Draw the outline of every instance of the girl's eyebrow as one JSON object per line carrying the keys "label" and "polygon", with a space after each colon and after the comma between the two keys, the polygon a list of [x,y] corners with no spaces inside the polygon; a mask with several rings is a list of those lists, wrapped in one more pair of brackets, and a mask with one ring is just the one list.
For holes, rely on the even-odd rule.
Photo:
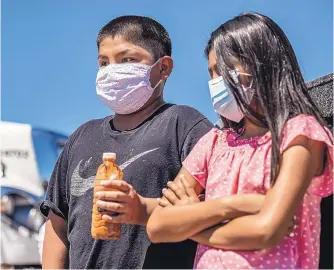
{"label": "girl's eyebrow", "polygon": [[218,74],[219,74],[217,65],[216,63],[213,67],[214,71]]}
{"label": "girl's eyebrow", "polygon": [[214,70],[217,74],[219,74],[217,66],[217,64],[214,64],[213,67],[209,67],[208,70],[209,74],[212,74]]}

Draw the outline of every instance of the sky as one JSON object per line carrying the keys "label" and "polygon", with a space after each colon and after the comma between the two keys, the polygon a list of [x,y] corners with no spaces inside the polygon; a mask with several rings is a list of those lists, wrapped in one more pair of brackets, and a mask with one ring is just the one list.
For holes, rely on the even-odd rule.
{"label": "sky", "polygon": [[104,117],[112,113],[96,96],[95,81],[98,68],[96,40],[97,34],[101,27],[117,16],[126,15],[140,15],[152,17],[161,23],[167,30],[171,36],[173,47],[174,70],[165,87],[164,96],[167,102],[193,106],[214,122],[217,118],[211,104],[208,87],[207,61],[204,56],[204,49],[211,32],[227,20],[243,12],[252,11],[263,13],[276,21],[286,33],[297,55],[304,77],[308,81],[324,75],[333,72],[333,0],[229,0],[212,0],[208,1],[180,0],[159,1],[155,0],[98,0],[59,0],[55,1],[35,0],[2,0],[1,13],[1,117],[3,121],[10,121],[30,124],[34,126],[68,134],[72,133],[75,129],[88,120]]}

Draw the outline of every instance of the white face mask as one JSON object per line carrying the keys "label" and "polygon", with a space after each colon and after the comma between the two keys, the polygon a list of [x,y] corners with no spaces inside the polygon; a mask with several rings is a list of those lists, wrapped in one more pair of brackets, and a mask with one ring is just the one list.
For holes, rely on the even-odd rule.
{"label": "white face mask", "polygon": [[111,64],[99,70],[96,79],[96,88],[97,94],[106,105],[117,114],[130,114],[135,112],[142,108],[152,95],[157,86],[161,83],[161,79],[154,88],[151,87],[150,78],[151,68],[157,64],[160,58],[156,63],[150,66],[144,64],[136,63]]}
{"label": "white face mask", "polygon": [[[209,87],[213,106],[216,112],[225,118],[234,122],[238,123],[243,119],[244,115],[237,103],[231,91],[227,85],[224,81],[222,76],[218,77],[209,81]],[[252,82],[249,87],[245,87],[242,85],[248,104],[250,104],[252,98],[255,91],[251,88]],[[250,74],[240,73],[237,69],[231,72],[233,79],[236,83],[239,83],[237,78],[239,74],[251,76]]]}

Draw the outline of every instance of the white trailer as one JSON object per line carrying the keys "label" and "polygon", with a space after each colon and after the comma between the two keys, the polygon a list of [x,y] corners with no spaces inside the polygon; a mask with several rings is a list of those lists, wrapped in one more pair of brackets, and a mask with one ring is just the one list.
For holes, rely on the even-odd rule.
{"label": "white trailer", "polygon": [[38,243],[38,236],[39,230],[44,222],[44,219],[39,211],[39,206],[45,195],[46,187],[51,174],[52,169],[65,142],[67,137],[61,134],[46,130],[33,128],[29,125],[9,122],[0,122],[0,138],[1,160],[0,182],[1,190],[1,257],[0,256],[1,268],[12,268],[39,267],[40,263],[40,255]]}

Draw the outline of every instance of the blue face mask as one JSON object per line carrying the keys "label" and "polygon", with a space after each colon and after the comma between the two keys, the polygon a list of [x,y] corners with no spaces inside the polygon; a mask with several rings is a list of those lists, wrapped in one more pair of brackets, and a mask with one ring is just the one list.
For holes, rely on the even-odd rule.
{"label": "blue face mask", "polygon": [[[216,112],[225,118],[234,122],[240,122],[244,116],[243,112],[242,112],[237,103],[230,89],[224,81],[222,76],[218,77],[209,81],[209,87],[213,106]],[[251,86],[247,87],[242,86],[245,92],[248,103],[249,104],[252,98],[254,91]],[[236,70],[237,71],[231,71],[232,78],[238,82],[237,75],[242,74],[252,76],[248,74],[240,73]],[[238,72],[236,76],[235,72]]]}

